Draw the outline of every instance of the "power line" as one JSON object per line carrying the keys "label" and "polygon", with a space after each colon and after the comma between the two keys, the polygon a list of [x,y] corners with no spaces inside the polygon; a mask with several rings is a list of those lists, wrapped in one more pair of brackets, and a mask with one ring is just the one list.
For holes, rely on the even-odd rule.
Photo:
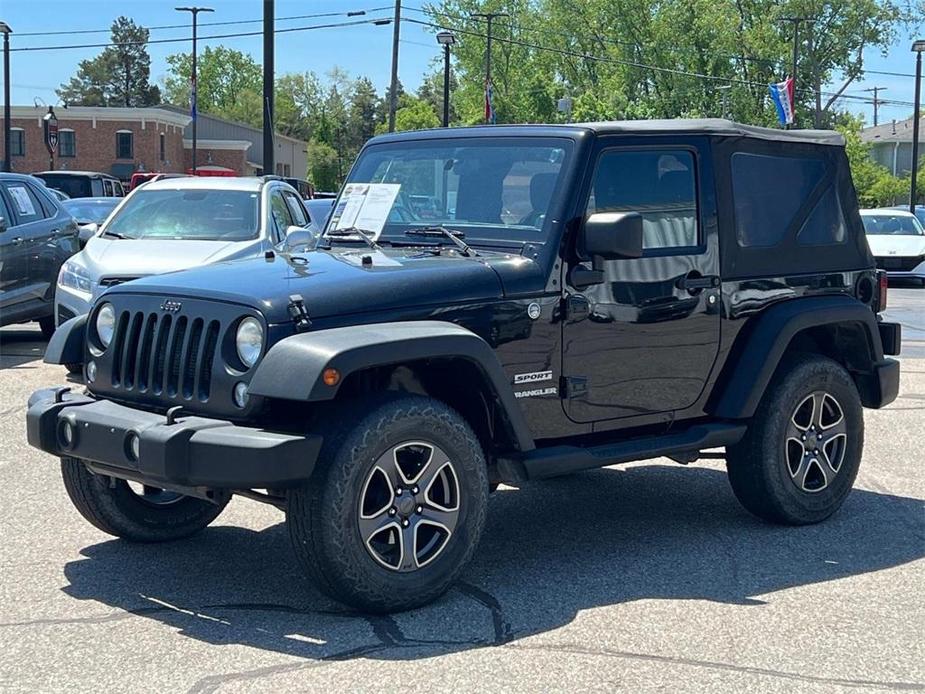
{"label": "power line", "polygon": [[[650,65],[634,61],[614,58],[597,56],[561,48],[540,45],[512,38],[494,37],[497,41],[542,51],[599,62],[617,64],[660,72],[692,77],[699,79],[767,88],[767,83],[733,77],[724,77],[695,72],[687,70]],[[486,34],[470,30],[438,23],[414,19],[405,17],[402,21],[444,30],[454,31],[460,34],[487,38]],[[852,96],[842,94],[840,98],[851,99],[867,103],[872,102],[869,97]],[[888,103],[896,105],[913,106],[912,102],[893,100],[880,100],[884,104]],[[814,91],[810,89],[795,90],[805,94],[814,95]],[[836,96],[835,92],[820,92],[826,96]]]}
{"label": "power line", "polygon": [[[380,12],[391,9],[391,5],[372,8],[348,11],[322,13],[277,17],[275,22],[308,19],[317,19],[336,16],[342,16],[351,17]],[[33,32],[16,32],[15,37],[38,37],[94,34],[111,32],[111,27],[103,29],[71,30]],[[213,26],[226,26],[263,23],[263,18],[258,19],[209,22],[200,23],[200,27]],[[141,27],[151,31],[173,29],[187,29],[190,24],[174,24],[145,27]]]}
{"label": "power line", "polygon": [[[18,47],[9,49],[11,52],[46,51],[97,48],[178,43],[190,42],[189,37],[166,39],[156,39],[144,41],[116,42],[91,44]],[[367,19],[347,22],[333,23],[276,29],[273,33],[278,34],[300,32],[321,29],[337,28],[354,26],[388,24],[392,20],[374,19]],[[212,40],[259,36],[263,35],[263,31],[253,31],[205,36],[199,37],[199,40]]]}

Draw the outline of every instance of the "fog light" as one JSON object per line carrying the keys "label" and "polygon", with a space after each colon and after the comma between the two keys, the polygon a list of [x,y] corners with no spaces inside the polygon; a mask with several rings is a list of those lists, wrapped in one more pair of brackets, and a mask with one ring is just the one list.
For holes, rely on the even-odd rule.
{"label": "fog light", "polygon": [[64,448],[71,448],[74,442],[74,428],[71,422],[65,419],[61,424],[59,430],[59,434],[61,443]]}
{"label": "fog light", "polygon": [[243,382],[238,382],[234,387],[233,394],[234,404],[240,408],[244,408],[247,404],[249,397],[247,384]]}
{"label": "fog light", "polygon": [[86,367],[86,374],[88,382],[92,383],[96,380],[97,372],[97,366],[95,362],[91,360],[88,363]]}
{"label": "fog light", "polygon": [[126,453],[130,460],[137,461],[140,456],[140,438],[136,433],[130,432],[126,438]]}

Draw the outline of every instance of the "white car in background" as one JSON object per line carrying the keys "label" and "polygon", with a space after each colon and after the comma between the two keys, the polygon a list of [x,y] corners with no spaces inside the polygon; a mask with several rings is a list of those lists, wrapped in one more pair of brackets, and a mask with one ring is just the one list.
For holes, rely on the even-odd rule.
{"label": "white car in background", "polygon": [[211,263],[261,255],[268,251],[312,247],[317,235],[301,198],[293,188],[276,177],[200,178],[188,177],[152,181],[136,188],[105,221],[80,252],[70,258],[60,269],[55,296],[55,314],[58,325],[71,318],[87,313],[98,295],[111,286],[144,276],[171,272]]}
{"label": "white car in background", "polygon": [[870,249],[875,259],[877,268],[885,270],[889,278],[918,280],[925,287],[925,229],[915,215],[909,212],[895,209],[866,209],[860,211]]}

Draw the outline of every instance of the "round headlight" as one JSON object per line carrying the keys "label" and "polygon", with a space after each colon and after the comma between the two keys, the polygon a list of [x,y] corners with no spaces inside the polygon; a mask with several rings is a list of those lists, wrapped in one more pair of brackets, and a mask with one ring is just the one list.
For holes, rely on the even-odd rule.
{"label": "round headlight", "polygon": [[236,335],[236,344],[237,354],[245,366],[249,368],[255,365],[261,353],[263,342],[263,330],[261,324],[255,318],[249,317],[242,320],[238,327]]}
{"label": "round headlight", "polygon": [[106,303],[99,309],[96,319],[96,331],[100,341],[104,348],[109,346],[113,336],[115,324],[115,314],[112,304]]}

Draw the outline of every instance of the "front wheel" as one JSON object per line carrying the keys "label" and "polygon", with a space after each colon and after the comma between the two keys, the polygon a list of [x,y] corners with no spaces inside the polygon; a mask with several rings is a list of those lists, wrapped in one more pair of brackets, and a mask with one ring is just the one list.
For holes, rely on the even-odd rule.
{"label": "front wheel", "polygon": [[792,525],[810,524],[823,521],[838,510],[850,492],[858,471],[863,447],[863,417],[859,395],[853,379],[840,364],[819,355],[799,355],[782,362],[752,419],[745,437],[737,445],[727,448],[727,465],[729,480],[736,497],[748,511],[768,521]]}
{"label": "front wheel", "polygon": [[485,521],[488,490],[487,469],[483,451],[471,428],[460,415],[439,401],[418,396],[398,396],[378,401],[358,418],[355,408],[347,408],[326,427],[325,443],[309,483],[288,493],[287,523],[296,554],[304,570],[326,594],[346,604],[369,612],[392,612],[413,608],[434,600],[450,587],[474,552]]}
{"label": "front wheel", "polygon": [[82,460],[68,457],[61,460],[63,481],[71,501],[84,518],[101,531],[128,540],[138,542],[160,542],[180,539],[195,534],[210,524],[222,511],[227,503],[227,497],[217,504],[166,490],[129,483],[124,480],[95,474],[88,469]]}

